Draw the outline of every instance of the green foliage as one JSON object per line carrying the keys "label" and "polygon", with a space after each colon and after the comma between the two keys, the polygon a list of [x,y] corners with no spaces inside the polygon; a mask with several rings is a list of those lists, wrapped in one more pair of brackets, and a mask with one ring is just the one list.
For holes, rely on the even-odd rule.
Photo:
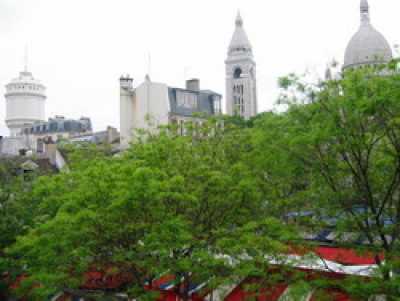
{"label": "green foliage", "polygon": [[26,233],[27,229],[32,225],[35,215],[34,213],[38,204],[32,201],[29,197],[32,187],[32,181],[35,180],[36,175],[34,172],[32,177],[28,180],[24,177],[20,166],[24,162],[23,158],[2,158],[0,161],[0,247],[0,297],[6,294],[8,286],[8,279],[12,280],[21,271],[13,263],[12,259],[6,253],[6,249],[15,242],[17,236]]}
{"label": "green foliage", "polygon": [[[399,295],[399,290],[392,290],[399,282],[394,266],[399,257],[400,211],[399,197],[400,193],[400,129],[398,119],[400,115],[400,76],[390,65],[347,71],[343,78],[313,85],[306,84],[302,78],[291,76],[281,81],[283,89],[281,102],[290,104],[288,111],[275,118],[273,122],[265,121],[259,125],[265,129],[258,141],[263,142],[271,141],[270,137],[274,134],[274,142],[273,146],[263,145],[274,154],[260,158],[266,170],[275,164],[276,160],[282,160],[277,167],[286,169],[282,172],[273,171],[274,177],[281,174],[288,185],[278,192],[290,192],[278,205],[301,208],[314,212],[313,218],[307,218],[300,225],[305,232],[334,226],[338,242],[346,246],[356,249],[363,253],[366,249],[376,255],[376,262],[379,266],[378,276],[385,280],[385,284],[373,285],[374,281],[366,282],[353,280],[352,285],[347,286],[348,290],[365,298],[373,292],[377,294],[385,294],[389,297]],[[325,222],[330,217],[338,221],[333,225]],[[358,246],[351,243],[360,238],[364,243]],[[385,254],[385,261],[379,260],[378,254]],[[349,236],[354,237],[353,241],[349,241]]]}
{"label": "green foliage", "polygon": [[[124,153],[114,156],[109,148],[82,144],[77,147],[65,145],[62,150],[69,162],[69,172],[40,177],[31,188],[20,189],[17,178],[6,174],[6,184],[0,183],[0,199],[12,222],[0,223],[7,234],[2,236],[0,245],[16,267],[23,267],[23,273],[29,276],[20,289],[20,294],[28,294],[32,300],[40,300],[62,290],[73,290],[83,294],[86,273],[93,270],[120,275],[131,275],[131,280],[120,284],[118,290],[135,298],[154,300],[156,292],[151,291],[160,275],[168,274],[175,279],[175,293],[183,300],[189,300],[190,286],[206,282],[209,289],[235,283],[249,276],[258,279],[258,285],[251,283],[249,288],[257,294],[277,283],[290,283],[293,287],[292,293],[297,300],[312,288],[321,300],[329,300],[329,289],[344,290],[362,301],[373,295],[384,295],[394,300],[399,296],[400,178],[400,75],[391,66],[350,70],[342,78],[310,85],[305,78],[293,74],[281,79],[282,93],[279,103],[288,107],[287,111],[280,113],[267,112],[247,121],[237,117],[227,117],[205,120],[200,124],[188,124],[183,137],[173,125],[152,133],[141,132],[132,146]],[[361,254],[374,254],[378,268],[373,278],[350,277],[341,280],[319,279],[310,281],[304,273],[292,271],[294,262],[285,255],[304,244],[301,236],[328,228],[335,231],[338,245],[354,249]],[[106,289],[99,288],[97,295],[101,298],[107,295]],[[309,212],[291,219],[292,212]],[[364,243],[355,244],[351,236]],[[11,266],[3,260],[0,266]]]}
{"label": "green foliage", "polygon": [[[211,288],[231,279],[233,267],[229,259],[221,255],[228,251],[218,242],[238,236],[237,229],[255,226],[264,219],[263,196],[259,188],[259,182],[251,169],[245,163],[253,146],[250,131],[233,123],[219,120],[208,120],[200,127],[188,127],[186,136],[176,135],[173,128],[163,129],[156,135],[147,133],[123,155],[113,157],[101,150],[79,147],[68,150],[71,162],[69,172],[39,179],[32,192],[32,197],[40,203],[34,225],[27,235],[21,236],[11,250],[21,266],[25,266],[30,285],[25,285],[20,294],[31,294],[33,298],[41,299],[65,288],[79,290],[85,282],[85,273],[95,268],[100,270],[112,267],[116,273],[128,273],[134,280],[121,289],[135,297],[149,295],[143,288],[146,284],[151,285],[161,275],[167,273],[176,279],[176,293],[184,300],[189,298],[190,287],[194,284],[208,283]],[[280,236],[270,236],[269,244],[263,245],[263,251],[272,253],[282,245],[273,243],[273,239],[280,240]],[[41,283],[36,289],[33,283]]]}

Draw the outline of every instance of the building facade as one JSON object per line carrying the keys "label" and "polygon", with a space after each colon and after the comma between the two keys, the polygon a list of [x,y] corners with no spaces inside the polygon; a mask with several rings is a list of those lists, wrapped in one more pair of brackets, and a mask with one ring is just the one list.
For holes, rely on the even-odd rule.
{"label": "building facade", "polygon": [[18,132],[16,132],[15,136],[0,138],[0,156],[4,155],[11,156],[16,156],[23,152],[28,152],[34,154],[45,153],[45,144],[49,142],[56,143],[60,140],[64,139],[66,140],[70,140],[74,137],[90,134],[92,133],[92,126],[90,118],[83,117],[77,120],[71,119],[67,119],[62,116],[58,116],[49,119],[47,122],[36,122],[30,125],[26,125]]}
{"label": "building facade", "polygon": [[104,144],[119,144],[120,135],[117,129],[113,127],[109,126],[104,131],[100,131],[91,133],[86,133],[75,135],[71,138],[70,137],[69,142],[74,143],[83,143]]}
{"label": "building facade", "polygon": [[226,68],[226,110],[228,115],[238,115],[246,119],[249,119],[257,114],[257,92],[256,69],[256,64],[253,55],[252,47],[243,26],[243,20],[239,13],[235,22],[235,31],[228,49],[228,56],[225,62]]}
{"label": "building facade", "polygon": [[156,130],[160,126],[176,123],[182,126],[187,122],[199,121],[201,119],[200,115],[217,115],[221,113],[221,95],[212,91],[200,89],[200,81],[196,79],[186,81],[186,89],[169,87],[163,83],[152,82],[147,75],[145,81],[134,89],[133,86],[133,80],[128,77],[120,77],[120,131],[121,147],[126,148],[133,139],[137,130]]}
{"label": "building facade", "polygon": [[37,122],[30,126],[23,129],[20,134],[25,140],[29,149],[35,152],[43,152],[44,141],[52,140],[55,143],[62,139],[68,140],[74,137],[86,134],[92,134],[92,127],[91,120],[86,117],[82,117],[76,120],[72,119],[68,119],[63,116],[56,116],[53,118],[49,118],[48,122]]}
{"label": "building facade", "polygon": [[26,136],[34,136],[40,138],[48,137],[49,138],[51,137],[53,141],[56,141],[63,138],[68,139],[74,136],[83,134],[92,133],[92,124],[90,118],[82,117],[78,120],[65,118],[64,116],[57,115],[53,118],[49,118],[47,122],[37,122],[30,126],[25,128],[21,131],[21,135]]}

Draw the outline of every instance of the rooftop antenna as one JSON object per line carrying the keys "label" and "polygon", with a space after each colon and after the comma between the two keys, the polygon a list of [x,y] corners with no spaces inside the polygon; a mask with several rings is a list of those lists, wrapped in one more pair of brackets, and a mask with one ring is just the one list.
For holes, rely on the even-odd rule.
{"label": "rooftop antenna", "polygon": [[26,43],[24,53],[24,71],[25,73],[28,72],[28,46]]}
{"label": "rooftop antenna", "polygon": [[151,72],[151,53],[149,50],[148,55],[148,67],[147,74],[150,78]]}

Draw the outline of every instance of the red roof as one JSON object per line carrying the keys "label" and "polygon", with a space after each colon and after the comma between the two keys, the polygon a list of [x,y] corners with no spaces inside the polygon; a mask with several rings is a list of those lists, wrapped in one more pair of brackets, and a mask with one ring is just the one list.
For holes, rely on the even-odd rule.
{"label": "red roof", "polygon": [[153,281],[151,287],[163,290],[167,285],[171,285],[174,283],[175,279],[176,278],[172,275],[166,274]]}
{"label": "red roof", "polygon": [[306,247],[302,248],[296,247],[290,247],[288,254],[297,255],[302,256],[308,253],[314,253],[323,259],[336,262],[343,265],[353,266],[362,265],[376,265],[376,256],[379,256],[379,260],[384,260],[384,254],[376,254],[372,252],[367,251],[362,253],[352,249],[328,246],[318,246],[316,247]]}
{"label": "red roof", "polygon": [[[351,249],[338,248],[330,247],[318,247],[313,251],[319,256],[326,260],[334,261],[344,265],[372,265],[376,264],[375,256],[377,255],[370,252],[366,252],[361,254]],[[383,256],[381,253],[378,257],[383,261]]]}
{"label": "red roof", "polygon": [[[323,292],[331,298],[328,300],[337,301],[351,301],[355,299],[352,299],[347,295],[345,293],[338,290],[332,289],[327,289]],[[318,301],[321,299],[318,299],[314,294],[309,301]]]}
{"label": "red roof", "polygon": [[86,289],[93,290],[100,289],[117,289],[133,281],[133,277],[130,273],[122,272],[116,272],[113,268],[109,268],[104,270],[93,269],[85,274],[85,281],[81,288]]}
{"label": "red roof", "polygon": [[241,284],[234,289],[223,301],[236,301],[251,300],[257,296],[257,300],[258,301],[277,301],[282,295],[289,286],[286,284],[278,284],[271,288],[267,289],[261,287],[261,292],[258,297],[254,292],[250,292],[246,290],[246,285],[256,284],[256,281],[252,280],[250,281],[246,281]]}
{"label": "red roof", "polygon": [[[290,288],[290,284],[282,281],[268,286],[263,285],[260,280],[254,279],[246,279],[229,294],[225,297],[224,301],[241,301],[246,300],[267,301],[278,301]],[[345,278],[345,275],[341,275],[336,273],[316,272],[312,270],[298,269],[298,271],[307,273],[306,277],[305,279],[309,281],[317,279],[340,279]],[[325,296],[329,296],[331,301],[356,301],[349,296],[349,295],[342,291],[335,289],[324,289],[322,292]],[[315,301],[319,300],[317,294],[320,292],[310,291],[311,298],[310,301]],[[249,290],[250,289],[246,287],[253,284],[259,285],[257,293]],[[279,269],[271,269],[268,273],[269,274],[279,273]],[[288,281],[290,278],[291,272],[287,275]]]}
{"label": "red roof", "polygon": [[[303,250],[292,248],[290,253],[299,255],[301,256],[310,251],[315,253],[323,259],[335,262],[344,265],[376,265],[375,257],[376,255],[370,252],[366,252],[362,254],[350,249],[321,246],[310,249],[305,248]],[[110,289],[117,290],[133,282],[133,274],[118,271],[111,267],[99,270],[94,268],[85,274],[85,280],[82,289],[97,290],[106,290]],[[170,275],[165,275],[152,282],[152,290],[159,291],[161,294],[160,300],[165,301],[176,300],[176,296],[174,292],[175,284],[175,278]],[[278,299],[287,288],[286,284],[279,284],[270,289],[265,288],[258,300],[263,301],[273,301]],[[320,277],[339,279],[346,276],[342,273],[326,273],[315,270],[303,270],[308,274],[307,278],[313,279]],[[241,286],[237,286],[225,300],[229,301],[241,300],[250,294]],[[350,300],[346,295],[341,292],[335,291],[331,292],[336,295],[334,301],[343,301]],[[9,286],[14,289],[19,287],[21,282],[27,277],[24,275],[17,278],[15,282]],[[206,291],[202,290],[199,294],[193,294],[193,300],[201,301],[204,299],[200,295]],[[380,253],[379,257],[382,261],[385,257]]]}

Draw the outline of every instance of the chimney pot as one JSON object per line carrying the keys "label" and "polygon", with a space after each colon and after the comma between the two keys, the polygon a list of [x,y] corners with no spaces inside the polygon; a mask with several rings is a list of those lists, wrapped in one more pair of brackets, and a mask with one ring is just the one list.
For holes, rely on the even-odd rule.
{"label": "chimney pot", "polygon": [[196,92],[200,91],[200,80],[198,79],[191,79],[186,81],[186,89],[189,90],[194,91],[198,91]]}

